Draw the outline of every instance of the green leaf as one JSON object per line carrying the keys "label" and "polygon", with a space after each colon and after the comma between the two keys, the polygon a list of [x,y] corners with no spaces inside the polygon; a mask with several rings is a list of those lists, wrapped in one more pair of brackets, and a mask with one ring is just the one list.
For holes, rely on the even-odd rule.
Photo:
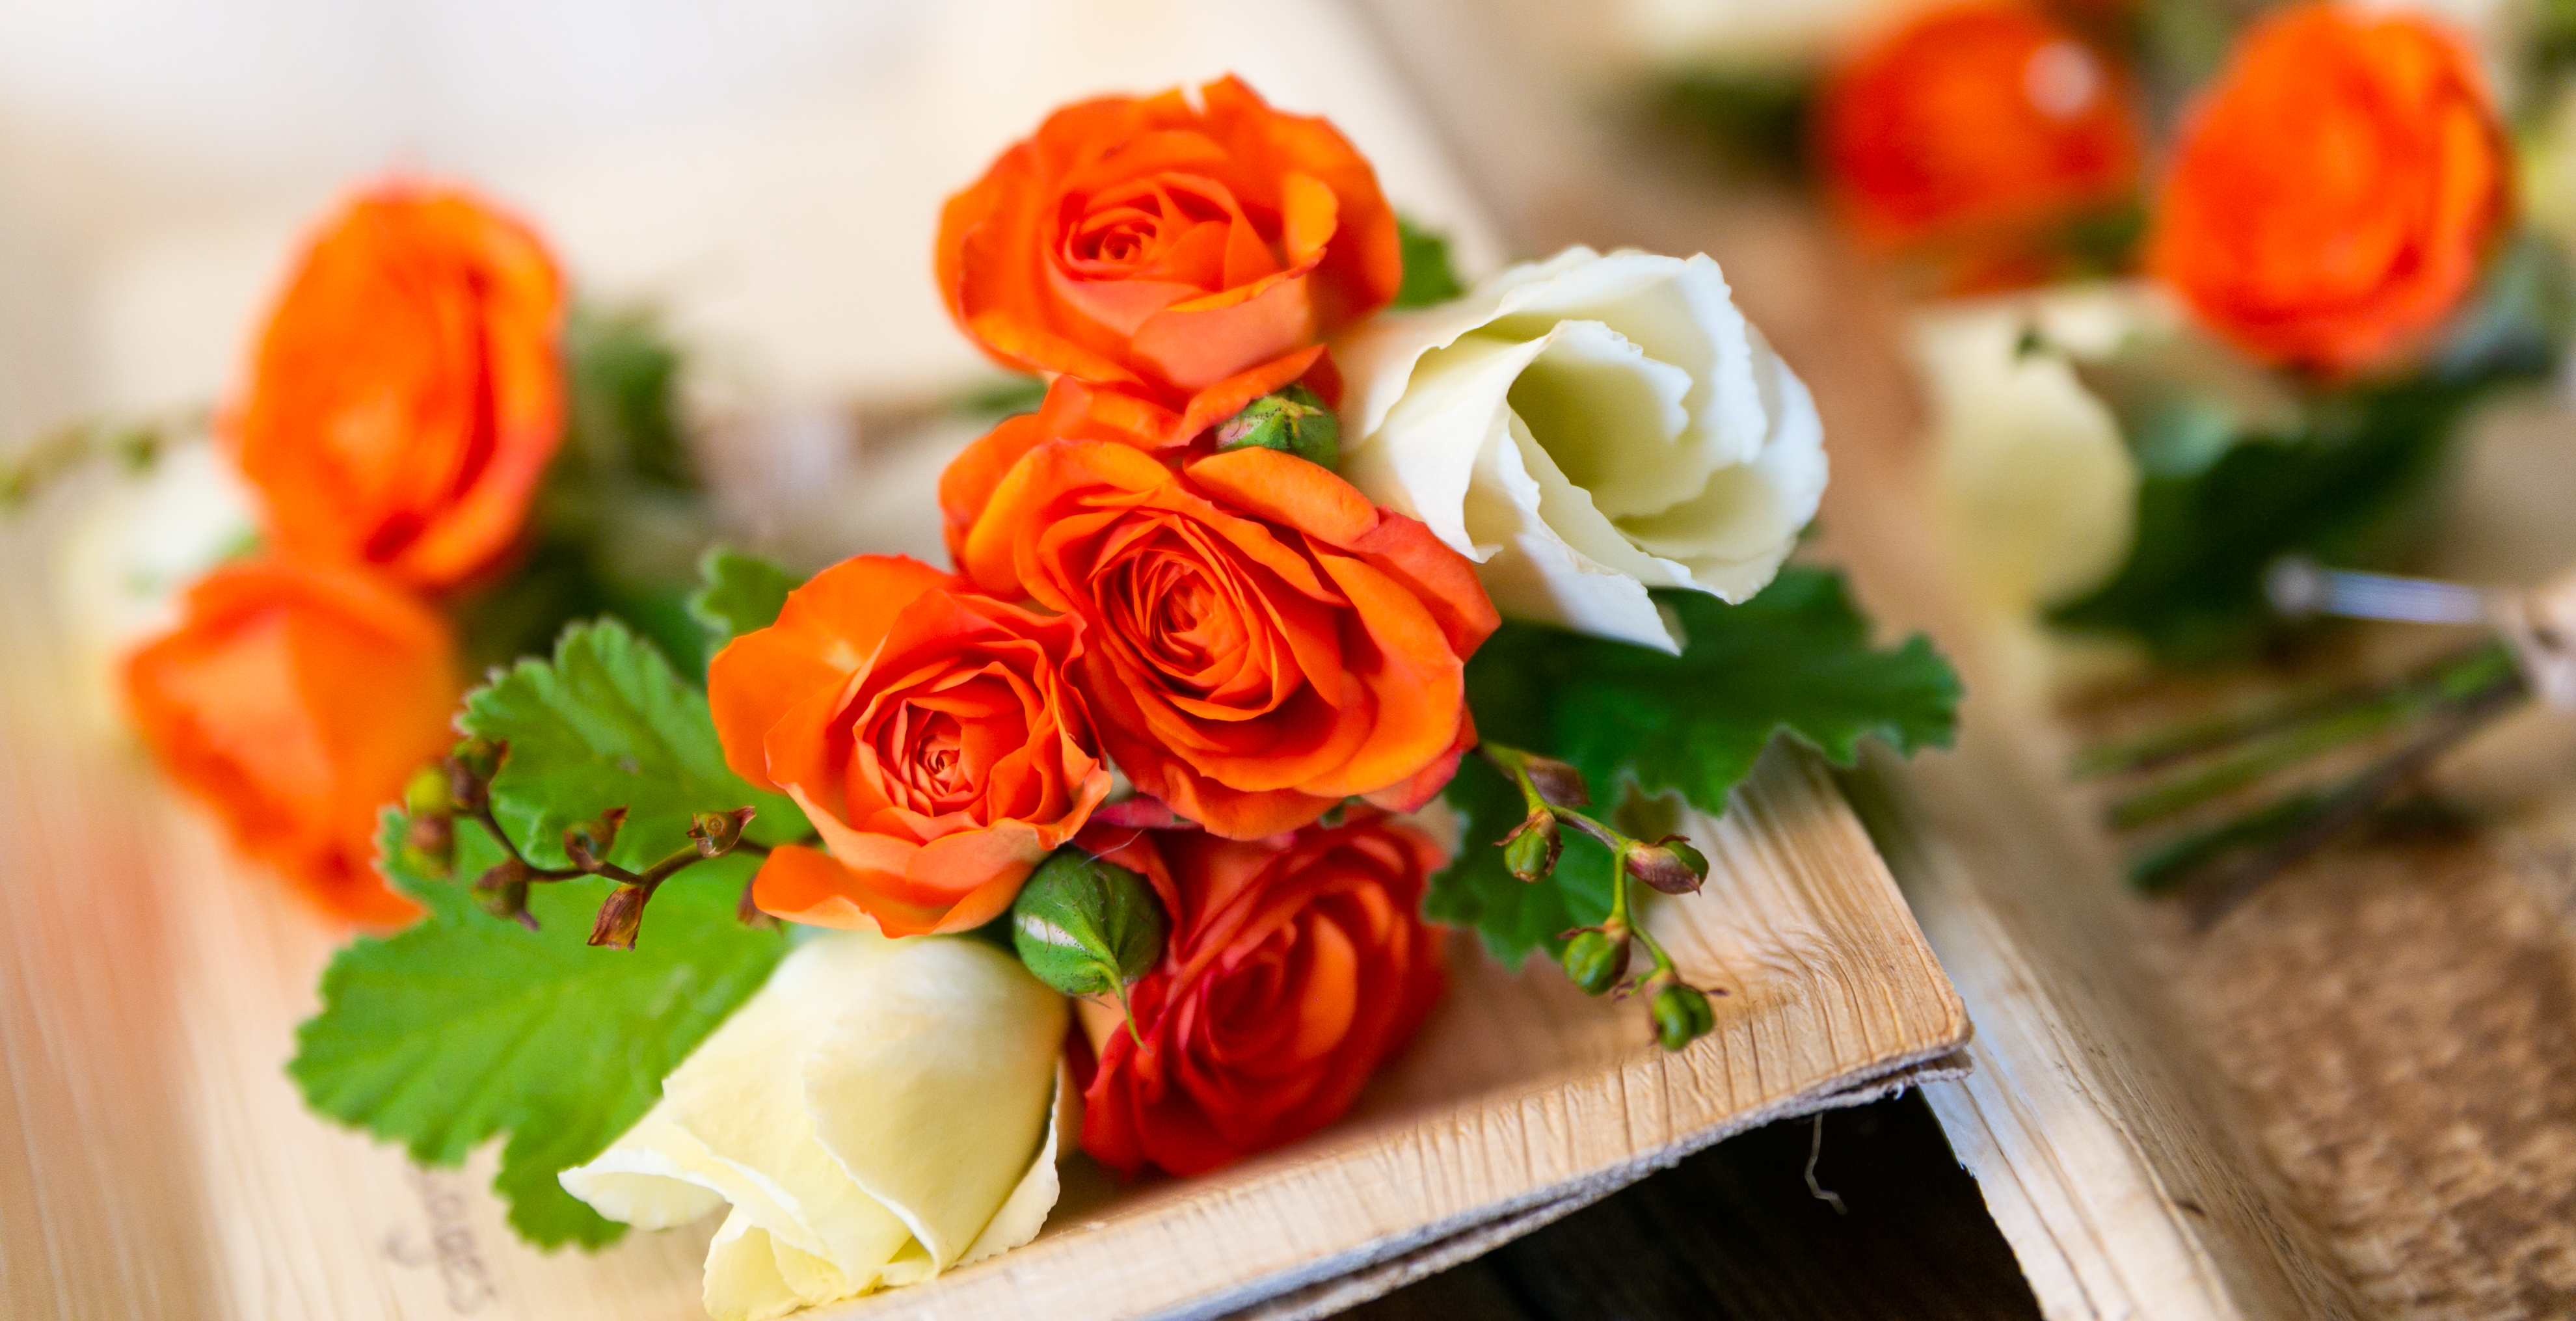
{"label": "green leaf", "polygon": [[774,844],[803,838],[809,825],[790,799],[755,789],[727,767],[704,695],[683,683],[656,649],[613,619],[571,627],[558,641],[552,661],[524,660],[467,695],[459,725],[466,733],[509,744],[509,752],[491,786],[493,813],[533,864],[551,869],[570,865],[560,842],[564,829],[618,806],[629,811],[609,860],[637,871],[686,846],[691,814],[752,805],[758,812],[744,833],[759,843]]}
{"label": "green leaf", "polygon": [[1422,226],[1399,213],[1398,223],[1402,268],[1401,285],[1390,306],[1396,310],[1430,306],[1459,297],[1466,289],[1452,266],[1446,235]]}
{"label": "green leaf", "polygon": [[[1699,593],[1656,593],[1675,614],[1689,641],[1682,656],[1528,625],[1507,624],[1470,660],[1468,697],[1482,736],[1568,761],[1584,774],[1597,803],[1615,806],[1631,788],[1648,795],[1672,792],[1714,815],[1775,735],[1794,738],[1842,767],[1855,763],[1861,742],[1875,738],[1900,753],[1949,745],[1961,690],[1954,672],[1921,635],[1888,650],[1871,647],[1868,623],[1853,606],[1837,572],[1791,566],[1752,601],[1733,607]],[[1499,958],[1510,961],[1609,911],[1609,854],[1585,838],[1571,835],[1555,879],[1530,887],[1510,878],[1493,843],[1525,813],[1517,795],[1500,775],[1470,759],[1450,786],[1449,801],[1469,818],[1462,860],[1435,882],[1428,909],[1435,918],[1476,926]]]}
{"label": "green leaf", "polygon": [[2164,664],[2204,664],[2249,654],[2281,628],[2262,595],[2261,576],[2276,558],[2297,551],[2333,565],[2366,566],[2398,563],[2428,529],[2455,422],[2490,382],[2419,379],[2318,397],[2305,406],[2306,428],[2293,436],[2257,436],[2228,448],[2205,467],[2146,474],[2139,487],[2136,540],[2117,574],[2096,591],[2051,613],[2052,622],[2071,629],[2126,635],[2145,643]]}
{"label": "green leaf", "polygon": [[406,818],[387,812],[378,854],[391,879],[430,910],[422,921],[391,938],[359,938],[341,950],[323,975],[321,1012],[300,1026],[289,1073],[314,1111],[405,1147],[416,1162],[452,1167],[496,1134],[509,1133],[494,1188],[508,1200],[512,1228],[539,1246],[605,1245],[624,1231],[563,1191],[555,1175],[594,1157],[658,1100],[662,1079],[767,977],[785,949],[781,939],[738,923],[733,906],[757,859],[738,854],[684,870],[659,890],[646,916],[645,938],[633,952],[589,948],[584,941],[609,882],[587,878],[533,887],[528,909],[542,924],[537,933],[482,913],[470,900],[471,879],[502,860],[502,850],[478,824],[457,821],[455,881],[443,882],[406,870],[399,861]]}
{"label": "green leaf", "polygon": [[574,307],[565,329],[565,355],[568,390],[565,451],[568,464],[594,474],[613,472],[667,488],[690,491],[697,486],[680,418],[679,388],[684,356],[664,331],[656,311],[640,307],[608,309],[585,304]]}
{"label": "green leaf", "polygon": [[1735,67],[1708,67],[1675,74],[1651,89],[1646,110],[1660,126],[1700,149],[1719,175],[1795,182],[1808,171],[1808,139],[1816,95],[1814,70],[1750,62]]}
{"label": "green leaf", "polygon": [[719,546],[710,548],[701,558],[700,571],[704,586],[687,601],[690,613],[709,630],[718,646],[741,634],[767,627],[775,622],[789,594],[801,581],[772,561]]}

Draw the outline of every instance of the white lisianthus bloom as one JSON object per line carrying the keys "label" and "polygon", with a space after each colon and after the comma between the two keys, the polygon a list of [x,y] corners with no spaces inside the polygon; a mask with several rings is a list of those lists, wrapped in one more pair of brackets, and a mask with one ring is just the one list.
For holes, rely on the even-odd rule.
{"label": "white lisianthus bloom", "polygon": [[1031,1240],[1058,1197],[1055,1112],[1058,1060],[1068,1021],[1067,1004],[1002,951],[972,938],[926,937],[897,940],[858,930],[821,935],[797,947],[753,996],[664,1081],[662,1101],[594,1161],[561,1174],[562,1186],[608,1217],[646,1228],[671,1228],[731,1207],[708,1252],[704,1304],[717,1321],[758,1321],[873,1289],[914,1283]]}
{"label": "white lisianthus bloom", "polygon": [[228,460],[208,440],[198,438],[166,450],[147,473],[132,477],[120,475],[100,489],[58,546],[55,591],[66,638],[78,670],[82,712],[104,730],[118,724],[117,672],[123,655],[153,635],[174,627],[180,620],[180,598],[195,580],[228,558],[257,544],[258,526],[255,497]]}
{"label": "white lisianthus bloom", "polygon": [[1714,261],[1573,248],[1548,261],[1511,268],[1450,303],[1378,319],[1334,351],[1346,379],[1343,475],[1377,503],[1421,520],[1442,541],[1476,562],[1482,584],[1503,615],[1675,652],[1681,644],[1648,595],[1649,587],[1691,588],[1740,603],[1767,585],[1816,509],[1828,475],[1820,424],[1809,393],[1737,309]]}
{"label": "white lisianthus bloom", "polygon": [[2010,616],[2068,601],[2100,585],[2124,562],[2132,540],[2140,471],[2109,407],[2077,376],[2076,361],[2107,359],[2141,334],[2161,334],[2170,317],[2135,287],[2109,285],[1944,305],[1916,314],[1912,347],[1931,413],[1931,502],[1962,578],[1986,605]]}

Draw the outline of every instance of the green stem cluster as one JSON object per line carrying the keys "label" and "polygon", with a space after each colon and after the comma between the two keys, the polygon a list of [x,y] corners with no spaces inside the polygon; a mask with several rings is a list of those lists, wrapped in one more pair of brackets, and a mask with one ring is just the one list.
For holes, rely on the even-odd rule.
{"label": "green stem cluster", "polygon": [[2131,883],[2150,892],[2178,889],[2233,856],[2241,861],[2215,878],[2195,910],[2199,924],[2208,925],[2275,873],[2331,839],[2401,791],[2435,757],[2528,695],[2510,650],[2490,641],[2449,655],[2379,686],[2331,693],[2310,687],[2279,699],[2096,749],[2077,758],[2077,775],[2174,768],[2115,798],[2105,813],[2111,827],[2126,831],[2162,822],[2330,753],[2394,733],[2409,736],[2361,770],[2328,785],[2280,794],[2218,820],[2154,842],[2131,858]]}
{"label": "green stem cluster", "polygon": [[1561,829],[1569,827],[1592,837],[1610,851],[1613,861],[1612,908],[1603,923],[1570,931],[1561,961],[1570,979],[1588,994],[1603,995],[1626,983],[1632,947],[1644,949],[1652,967],[1634,988],[1647,999],[1659,1044],[1676,1051],[1714,1026],[1707,993],[1686,983],[1668,951],[1633,919],[1633,884],[1641,882],[1671,894],[1695,891],[1708,873],[1705,858],[1679,835],[1649,842],[1627,834],[1585,812],[1591,798],[1580,774],[1566,763],[1487,740],[1476,751],[1520,790],[1527,814],[1500,843],[1512,874],[1527,884],[1548,881],[1563,849]]}

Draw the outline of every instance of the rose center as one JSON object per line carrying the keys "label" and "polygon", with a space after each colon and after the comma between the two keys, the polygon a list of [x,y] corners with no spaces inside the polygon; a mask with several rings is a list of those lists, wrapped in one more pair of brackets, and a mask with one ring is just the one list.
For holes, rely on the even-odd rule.
{"label": "rose center", "polygon": [[1105,597],[1117,629],[1172,692],[1190,697],[1224,699],[1245,672],[1254,625],[1247,619],[1240,598],[1204,561],[1205,550],[1168,533],[1165,539],[1126,558],[1110,574]]}

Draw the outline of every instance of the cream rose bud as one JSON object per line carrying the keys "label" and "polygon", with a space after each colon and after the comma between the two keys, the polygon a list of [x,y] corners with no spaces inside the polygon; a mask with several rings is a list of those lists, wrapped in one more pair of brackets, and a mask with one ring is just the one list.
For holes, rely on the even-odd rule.
{"label": "cream rose bud", "polygon": [[1691,588],[1740,603],[1768,584],[1815,510],[1828,477],[1820,424],[1809,393],[1737,309],[1715,261],[1573,247],[1548,261],[1511,268],[1450,303],[1379,319],[1334,351],[1346,379],[1343,476],[1380,504],[1419,519],[1452,548],[1476,561],[1485,588],[1503,615],[1676,652],[1681,644],[1647,593],[1650,587]]}
{"label": "cream rose bud", "polygon": [[800,944],[755,994],[664,1081],[662,1101],[594,1161],[561,1174],[562,1186],[606,1216],[645,1228],[671,1228],[731,1207],[708,1250],[704,1305],[718,1321],[758,1321],[873,1289],[914,1283],[1032,1239],[1057,1198],[1055,1088],[1068,1007],[1005,953],[979,940],[938,936],[890,940],[869,930],[826,934]]}

